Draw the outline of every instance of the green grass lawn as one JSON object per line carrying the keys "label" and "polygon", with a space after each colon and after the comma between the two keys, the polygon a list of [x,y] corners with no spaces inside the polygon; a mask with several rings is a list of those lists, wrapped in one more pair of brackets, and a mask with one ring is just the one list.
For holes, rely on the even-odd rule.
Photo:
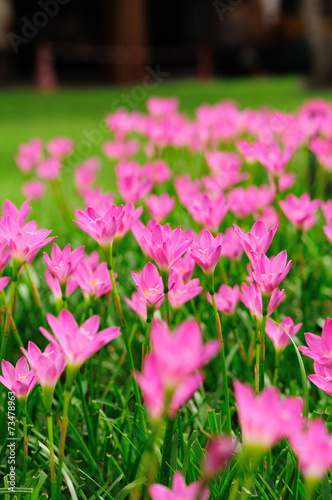
{"label": "green grass lawn", "polygon": [[[1,90],[0,95],[0,176],[1,180],[0,191],[0,202],[7,197],[18,203],[23,198],[19,186],[21,175],[15,164],[14,159],[19,143],[28,141],[31,137],[40,137],[46,140],[59,135],[71,136],[77,143],[84,142],[85,133],[98,129],[105,115],[116,107],[119,101],[129,109],[144,110],[146,98],[136,103],[132,96],[133,87],[87,88],[65,88],[51,94],[43,94],[31,88]],[[251,107],[255,108],[265,105],[286,111],[296,109],[305,99],[319,95],[332,101],[332,90],[316,93],[307,91],[303,81],[297,77],[284,77],[218,80],[207,82],[190,81],[174,82],[165,81],[145,95],[171,96],[175,95],[180,98],[182,111],[192,114],[195,107],[204,102],[214,103],[224,99],[235,99],[241,107]],[[91,149],[91,154],[100,154],[100,145],[110,137],[105,134]],[[124,103],[123,95],[130,98],[133,104],[130,109]]]}

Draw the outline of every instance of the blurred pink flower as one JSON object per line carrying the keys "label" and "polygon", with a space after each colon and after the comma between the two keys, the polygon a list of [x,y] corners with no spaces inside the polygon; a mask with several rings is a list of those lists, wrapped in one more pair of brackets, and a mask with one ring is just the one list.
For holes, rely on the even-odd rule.
{"label": "blurred pink flower", "polygon": [[273,446],[280,440],[291,435],[292,429],[300,424],[303,405],[302,400],[294,397],[288,397],[282,400],[276,388],[266,388],[256,397],[253,390],[250,386],[234,381],[235,398],[239,416],[243,445],[251,447],[264,452]]}
{"label": "blurred pink flower", "polygon": [[209,490],[207,486],[202,487],[201,481],[199,481],[192,483],[188,486],[186,486],[185,480],[182,475],[179,471],[175,472],[173,479],[172,489],[169,488],[160,484],[154,484],[149,487],[149,493],[152,499],[153,500],[197,500],[198,498],[201,500],[208,500],[209,494]]}
{"label": "blurred pink flower", "polygon": [[198,295],[203,291],[203,287],[199,286],[199,279],[195,279],[188,281],[185,284],[182,276],[173,271],[173,268],[171,268],[169,279],[169,292],[168,297],[171,305],[173,309],[177,309],[183,306],[187,302]]}
{"label": "blurred pink flower", "polygon": [[41,139],[32,139],[29,143],[19,145],[19,150],[15,160],[20,169],[24,172],[28,172],[38,165],[39,161],[43,158],[43,147]]}
{"label": "blurred pink flower", "polygon": [[207,453],[203,460],[202,469],[202,474],[204,478],[211,479],[221,471],[232,459],[236,451],[237,445],[237,441],[233,439],[228,436],[221,436],[219,437],[214,437],[209,443],[207,449]]}
{"label": "blurred pink flower", "polygon": [[[237,284],[233,288],[225,284],[222,284],[219,289],[215,294],[215,298],[217,309],[224,314],[228,315],[232,315],[234,312],[240,298],[239,287]],[[210,293],[208,293],[207,296],[208,301],[212,304],[212,299]]]}
{"label": "blurred pink flower", "polygon": [[79,194],[82,195],[89,190],[96,179],[97,173],[100,168],[101,164],[99,157],[90,157],[83,161],[80,165],[75,168],[74,177],[76,188]]}
{"label": "blurred pink flower", "polygon": [[[290,337],[284,332],[285,331],[269,319],[267,319],[266,326],[266,333],[271,340],[274,346],[277,351],[281,351],[285,349],[290,342]],[[288,332],[291,338],[296,335],[302,326],[302,322],[294,326],[293,320],[289,317],[285,317],[279,324]]]}
{"label": "blurred pink flower", "polygon": [[317,220],[315,214],[318,209],[320,204],[320,200],[316,199],[312,201],[308,193],[305,193],[299,198],[292,194],[288,194],[285,200],[280,202],[279,204],[285,215],[296,227],[300,228],[305,231],[308,231],[312,226],[316,224]]}
{"label": "blurred pink flower", "polygon": [[25,196],[32,199],[40,199],[43,195],[45,193],[46,187],[44,183],[36,179],[37,180],[34,180],[28,181],[22,184],[22,191],[24,195]]}
{"label": "blurred pink flower", "polygon": [[159,222],[162,222],[165,217],[172,211],[175,206],[175,199],[171,197],[166,193],[164,193],[159,196],[155,195],[150,196],[145,198],[146,205],[151,216]]}
{"label": "blurred pink flower", "polygon": [[2,207],[2,213],[3,217],[0,220],[0,222],[4,222],[7,216],[11,216],[19,227],[23,228],[26,223],[26,221],[31,210],[29,203],[30,200],[26,200],[19,209],[9,200],[5,200]]}
{"label": "blurred pink flower", "polygon": [[63,158],[67,156],[73,151],[74,147],[73,141],[67,137],[58,137],[51,140],[47,143],[46,148],[50,155],[56,158]]}
{"label": "blurred pink flower", "polygon": [[61,162],[59,158],[53,157],[49,157],[45,159],[40,161],[37,167],[37,173],[40,178],[46,180],[56,180],[59,176],[61,168]]}
{"label": "blurred pink flower", "polygon": [[179,104],[179,100],[175,97],[164,98],[162,97],[152,96],[147,99],[146,106],[148,111],[151,116],[156,120],[168,117],[174,114],[178,111]]}
{"label": "blurred pink flower", "polygon": [[235,232],[233,228],[230,227],[226,229],[224,234],[222,234],[222,246],[221,255],[231,260],[239,260],[243,252],[243,249]]}

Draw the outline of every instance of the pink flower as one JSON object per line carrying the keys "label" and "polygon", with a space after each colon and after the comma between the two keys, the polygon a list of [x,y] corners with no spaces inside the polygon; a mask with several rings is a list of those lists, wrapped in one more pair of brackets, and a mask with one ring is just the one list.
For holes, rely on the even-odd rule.
{"label": "pink flower", "polygon": [[146,300],[143,299],[141,295],[136,292],[133,292],[131,300],[124,296],[124,300],[130,308],[136,312],[145,322],[147,318],[147,304]]}
{"label": "pink flower", "polygon": [[97,333],[100,322],[99,316],[95,315],[90,318],[79,327],[73,315],[68,310],[62,310],[59,315],[59,319],[48,313],[46,317],[55,337],[53,337],[44,327],[39,327],[42,334],[52,343],[60,346],[62,352],[67,365],[72,368],[77,369],[89,358],[95,354],[99,349],[121,334],[118,327],[109,327]]}
{"label": "pink flower", "polygon": [[182,475],[179,471],[175,472],[173,479],[172,489],[169,488],[160,484],[154,484],[149,487],[149,493],[152,499],[153,500],[195,500],[198,498],[201,500],[207,500],[209,496],[209,492],[208,487],[205,486],[202,492],[202,487],[201,482],[195,482],[186,487],[185,480]]}
{"label": "pink flower", "polygon": [[[217,309],[224,314],[228,315],[232,315],[234,312],[240,298],[239,287],[237,284],[233,288],[225,284],[222,284],[219,289],[217,293],[215,293],[215,298]],[[210,293],[208,293],[207,296],[208,301],[212,304],[212,299]]]}
{"label": "pink flower", "polygon": [[38,230],[37,227],[37,223],[33,221],[28,222],[22,229],[9,214],[8,215],[2,223],[0,221],[0,236],[2,236],[11,252],[14,259],[22,264],[32,255],[34,255],[41,248],[56,238],[54,237],[46,238],[52,231],[44,229]]}
{"label": "pink flower", "polygon": [[268,206],[261,211],[263,212],[255,212],[253,215],[255,220],[257,221],[261,220],[266,226],[270,230],[274,225],[278,225],[279,223],[279,216],[276,210],[273,206]]}
{"label": "pink flower", "polygon": [[252,226],[251,231],[245,234],[237,225],[233,224],[234,229],[243,248],[249,259],[251,259],[251,252],[253,251],[260,255],[267,252],[271,244],[277,229],[277,224],[269,231],[267,229],[263,221],[258,221]]}
{"label": "pink flower", "polygon": [[329,368],[315,361],[314,364],[314,368],[315,374],[308,375],[308,378],[310,381],[329,395],[332,396],[332,368]]}
{"label": "pink flower", "polygon": [[242,294],[240,294],[240,299],[249,310],[250,312],[256,319],[261,320],[262,318],[262,296],[260,288],[257,284],[252,284],[248,285],[243,282],[241,286]]}
{"label": "pink flower", "polygon": [[173,333],[169,329],[162,321],[157,320],[152,322],[151,333],[152,352],[147,357],[143,366],[143,374],[137,373],[137,380],[143,392],[145,404],[154,418],[160,418],[165,410],[166,392],[171,394],[169,405],[166,409],[169,415],[173,418],[177,409],[187,402],[202,383],[203,375],[199,370],[214,357],[220,348],[220,342],[212,340],[203,345],[202,340],[202,332],[200,326],[196,321],[190,320],[185,321],[178,325]]}
{"label": "pink flower", "polygon": [[[9,261],[11,257],[11,253],[6,247],[6,242],[0,240],[0,274],[2,273]],[[0,221],[1,223],[1,218]]]}
{"label": "pink flower", "polygon": [[84,258],[84,246],[75,249],[71,252],[70,244],[67,244],[61,252],[59,247],[54,243],[52,247],[51,254],[51,258],[44,251],[44,259],[47,266],[49,270],[58,280],[61,285],[67,283],[68,279],[73,276],[77,268],[77,267]]}
{"label": "pink flower", "polygon": [[311,422],[305,430],[300,428],[296,429],[290,436],[291,445],[298,458],[300,469],[306,479],[319,481],[329,470],[332,466],[332,437],[329,433],[326,425],[322,419],[316,419]]}
{"label": "pink flower", "polygon": [[115,235],[115,239],[119,238],[120,239],[130,230],[131,230],[133,225],[137,222],[142,213],[143,209],[141,206],[136,209],[132,203],[127,203],[129,204],[124,205],[124,215],[122,220]]}
{"label": "pink flower", "polygon": [[199,279],[194,279],[184,283],[182,276],[174,272],[172,267],[169,278],[169,292],[168,297],[171,305],[173,309],[177,309],[183,306],[187,302],[198,295],[203,291],[203,287],[199,286]]}
{"label": "pink flower", "polygon": [[231,260],[239,260],[243,252],[243,249],[235,232],[233,228],[230,227],[226,229],[224,234],[222,234],[222,248],[221,255]]}
{"label": "pink flower", "polygon": [[[106,262],[102,263],[95,269],[90,265],[86,259],[79,264],[74,276],[75,279],[78,285],[81,289],[85,297],[93,297],[97,298],[107,293],[112,290],[112,285],[108,268]],[[116,274],[114,274],[114,278],[116,279]]]}
{"label": "pink flower", "polygon": [[227,436],[220,436],[212,439],[208,445],[207,449],[207,453],[203,461],[202,468],[202,473],[204,478],[211,479],[223,469],[231,460],[236,451],[237,445],[237,441],[234,440]]}
{"label": "pink flower", "polygon": [[2,291],[8,284],[10,280],[10,277],[0,277],[0,291]]}
{"label": "pink flower", "polygon": [[256,282],[260,287],[263,295],[270,296],[275,288],[276,288],[287,275],[292,265],[292,261],[287,262],[287,253],[285,250],[276,255],[278,256],[268,258],[265,254],[260,255],[253,251],[252,253],[253,276]]}
{"label": "pink flower", "polygon": [[153,195],[145,199],[148,210],[152,217],[156,219],[159,223],[172,211],[175,205],[175,199],[171,197],[166,193],[163,193],[161,196]]}
{"label": "pink flower", "polygon": [[253,389],[249,386],[235,380],[234,385],[236,403],[238,410],[243,444],[264,451],[275,445],[278,441],[287,436],[291,435],[291,429],[301,421],[301,415],[303,404],[302,400],[292,397],[287,397],[281,401],[279,393],[276,388],[265,388],[259,395],[255,397]]}
{"label": "pink flower", "polygon": [[[53,276],[50,272],[46,270],[45,273],[45,278],[48,285],[51,291],[56,299],[61,299],[62,297],[62,293],[60,284],[58,279],[54,277]],[[78,285],[78,284],[76,280],[69,279],[67,282],[65,292],[66,290],[66,297],[69,298],[72,293],[77,289]]]}
{"label": "pink flower", "polygon": [[97,173],[100,168],[101,164],[99,158],[95,157],[91,157],[87,159],[76,168],[74,175],[75,183],[78,193],[82,195],[88,190],[89,190],[96,179]]}
{"label": "pink flower", "polygon": [[[26,221],[31,210],[31,208],[29,205],[29,200],[26,200],[19,209],[11,202],[9,200],[5,200],[2,207],[2,211],[3,217],[2,222],[8,216],[12,217],[19,227],[23,228],[26,223]],[[1,218],[0,221],[1,223]]]}
{"label": "pink flower", "polygon": [[220,258],[222,249],[222,235],[218,234],[215,239],[206,228],[201,234],[200,238],[198,243],[193,241],[189,250],[189,252],[192,258],[201,268],[205,274],[212,274]]}
{"label": "pink flower", "polygon": [[195,265],[195,261],[192,258],[189,252],[186,252],[184,256],[179,259],[172,267],[171,270],[175,273],[179,275],[183,278],[183,282],[186,283],[192,277]]}
{"label": "pink flower", "polygon": [[136,139],[125,140],[121,139],[121,140],[112,141],[108,141],[103,144],[102,148],[104,153],[108,158],[121,160],[125,160],[125,159],[136,155],[139,150],[140,144]]}
{"label": "pink flower", "polygon": [[195,221],[201,224],[209,230],[213,232],[217,232],[223,219],[229,210],[229,206],[223,194],[216,198],[210,198],[207,193],[198,193],[195,197],[188,200],[186,206],[192,217]]}
{"label": "pink flower", "polygon": [[171,177],[172,175],[170,170],[166,162],[162,160],[159,159],[152,162],[147,163],[144,168],[146,175],[152,176],[153,183],[156,184],[161,184],[168,181]]}
{"label": "pink flower", "polygon": [[294,149],[289,147],[285,150],[280,150],[279,146],[274,142],[264,143],[258,140],[254,145],[255,150],[255,154],[256,160],[260,162],[266,169],[269,172],[274,176],[278,176],[283,174],[291,157],[294,153]]}
{"label": "pink flower", "polygon": [[322,365],[328,368],[332,368],[332,318],[327,318],[324,325],[322,332],[322,336],[315,335],[311,333],[305,333],[305,339],[309,347],[303,346],[298,348],[307,356],[313,359]]}
{"label": "pink flower", "polygon": [[24,196],[28,197],[32,199],[40,199],[43,195],[45,192],[46,187],[44,183],[38,180],[32,180],[25,182],[22,186],[22,191],[24,195]]}
{"label": "pink flower", "polygon": [[315,214],[318,209],[320,204],[320,200],[316,199],[312,201],[308,193],[305,193],[299,198],[292,194],[288,194],[285,200],[280,202],[279,204],[285,215],[295,226],[304,230],[304,231],[308,231],[312,226],[316,224],[317,220]]}
{"label": "pink flower", "polygon": [[28,143],[19,145],[19,150],[15,160],[20,169],[24,172],[28,172],[37,166],[42,157],[43,153],[43,148],[42,143],[40,139],[33,139]]}
{"label": "pink flower", "polygon": [[[266,333],[272,341],[274,346],[277,351],[281,351],[285,349],[290,342],[290,338],[284,331],[284,330],[277,325],[271,320],[267,319],[266,326]],[[286,317],[279,323],[288,333],[292,337],[296,335],[300,329],[303,323],[301,323],[294,325],[293,321],[290,317]]]}
{"label": "pink flower", "polygon": [[35,376],[42,387],[54,388],[65,368],[65,361],[58,345],[52,343],[48,345],[43,354],[36,344],[30,341],[28,344],[28,352],[24,348],[20,348],[29,362]]}
{"label": "pink flower", "polygon": [[164,98],[155,96],[151,96],[147,101],[146,105],[147,109],[151,116],[156,119],[160,119],[165,118],[171,116],[177,112],[179,106],[179,102],[176,97]]}
{"label": "pink flower", "polygon": [[57,158],[63,158],[67,156],[73,151],[74,147],[73,141],[70,139],[66,137],[58,137],[51,140],[47,143],[46,148],[50,155]]}
{"label": "pink flower", "polygon": [[51,180],[56,180],[59,176],[61,168],[61,162],[59,158],[51,157],[50,157],[43,160],[38,164],[37,169],[37,173],[40,178],[43,179],[53,181]]}
{"label": "pink flower", "polygon": [[296,175],[293,173],[289,173],[291,174],[285,174],[279,177],[278,182],[278,190],[281,192],[285,191],[291,188],[294,184],[296,180]]}
{"label": "pink flower", "polygon": [[163,300],[164,296],[164,288],[162,278],[159,274],[157,269],[152,263],[148,263],[138,275],[133,270],[131,274],[136,285],[137,290],[140,296],[146,301],[149,306],[153,306],[157,304],[160,300]]}
{"label": "pink flower", "polygon": [[86,208],[87,207],[93,208],[97,211],[103,216],[111,207],[113,203],[114,197],[114,193],[110,192],[103,193],[102,189],[99,185],[93,189],[88,188],[84,191],[83,196]]}
{"label": "pink flower", "polygon": [[18,399],[25,399],[33,388],[37,380],[32,370],[31,372],[25,357],[21,357],[17,362],[15,367],[5,360],[2,360],[1,367],[2,365],[2,372],[3,376],[0,376],[0,382],[12,392],[13,392]]}
{"label": "pink flower", "polygon": [[186,237],[182,233],[180,225],[173,232],[170,228],[157,224],[151,232],[146,228],[142,237],[142,238],[146,244],[146,248],[150,256],[157,264],[162,271],[167,271],[184,253],[190,246],[193,241]]}
{"label": "pink flower", "polygon": [[86,211],[76,210],[75,214],[78,221],[74,221],[79,227],[97,241],[100,246],[106,248],[112,245],[115,236],[120,226],[125,213],[123,206],[118,207],[115,205],[111,205],[109,209],[103,214],[93,208],[88,207]]}

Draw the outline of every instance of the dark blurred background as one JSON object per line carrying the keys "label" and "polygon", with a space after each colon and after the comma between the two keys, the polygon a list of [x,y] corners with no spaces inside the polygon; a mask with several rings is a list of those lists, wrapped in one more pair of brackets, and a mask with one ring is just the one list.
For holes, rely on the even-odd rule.
{"label": "dark blurred background", "polygon": [[195,77],[205,79],[217,77],[295,73],[308,75],[308,83],[314,86],[330,86],[332,79],[332,0],[170,0],[163,2],[148,0],[0,0],[0,84],[8,86],[15,84],[33,85],[47,89],[63,84],[77,85],[140,82],[146,73],[147,67],[170,73],[170,78]]}

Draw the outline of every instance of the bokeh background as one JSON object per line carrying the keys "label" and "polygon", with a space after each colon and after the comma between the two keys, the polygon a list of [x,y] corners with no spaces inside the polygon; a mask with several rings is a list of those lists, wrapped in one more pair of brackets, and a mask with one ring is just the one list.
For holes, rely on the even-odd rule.
{"label": "bokeh background", "polygon": [[332,99],[332,0],[183,0],[160,2],[149,0],[23,0],[0,0],[0,198],[9,197],[16,202],[23,200],[18,184],[22,176],[13,161],[19,144],[37,136],[46,140],[59,135],[70,136],[79,145],[90,142],[85,155],[101,154],[101,144],[108,139],[102,126],[105,115],[119,107],[143,111],[147,97],[153,94],[163,96],[177,95],[181,101],[181,110],[192,115],[196,106],[204,102],[214,103],[223,99],[236,99],[240,107],[259,107],[265,105],[287,111],[295,109],[308,97],[319,96]]}

